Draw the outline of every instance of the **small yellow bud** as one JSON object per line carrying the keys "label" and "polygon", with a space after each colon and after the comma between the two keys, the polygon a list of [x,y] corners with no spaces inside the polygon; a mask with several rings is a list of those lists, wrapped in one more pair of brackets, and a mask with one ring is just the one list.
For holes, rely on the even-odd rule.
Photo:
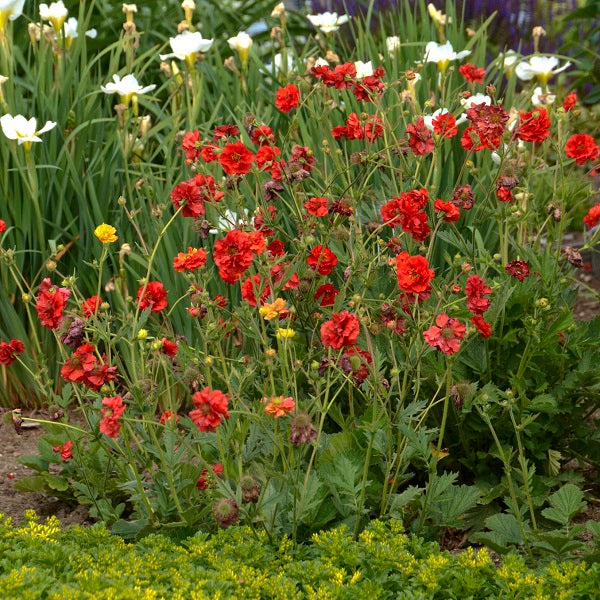
{"label": "small yellow bud", "polygon": [[148,332],[146,329],[141,329],[138,331],[137,338],[139,340],[143,340],[147,338]]}

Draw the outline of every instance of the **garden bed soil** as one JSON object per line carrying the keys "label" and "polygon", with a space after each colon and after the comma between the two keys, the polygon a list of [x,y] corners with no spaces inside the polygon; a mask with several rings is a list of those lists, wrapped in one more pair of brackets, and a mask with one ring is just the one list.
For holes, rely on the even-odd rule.
{"label": "garden bed soil", "polygon": [[[13,427],[3,422],[0,426],[0,512],[18,522],[22,521],[24,510],[33,509],[41,517],[56,515],[64,525],[92,524],[85,506],[71,506],[58,499],[45,497],[39,494],[20,492],[14,488],[14,482],[33,473],[30,469],[19,463],[18,457],[37,454],[37,443],[45,431],[40,427],[31,427],[23,428],[22,435],[17,435]],[[588,271],[580,270],[576,278],[583,284],[573,312],[578,320],[590,320],[600,314],[600,278]],[[447,540],[449,549],[459,548],[466,543],[463,532],[460,536],[452,536]],[[593,504],[587,510],[592,512],[591,519],[600,520],[600,509]],[[36,417],[36,412],[26,415]],[[38,417],[45,418],[38,413]]]}

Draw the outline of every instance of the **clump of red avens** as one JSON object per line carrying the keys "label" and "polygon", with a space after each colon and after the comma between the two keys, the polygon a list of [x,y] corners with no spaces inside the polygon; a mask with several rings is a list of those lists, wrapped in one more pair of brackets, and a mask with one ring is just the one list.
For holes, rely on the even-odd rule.
{"label": "clump of red avens", "polygon": [[191,272],[205,265],[207,256],[206,250],[188,247],[187,253],[179,252],[173,261],[174,270],[178,272],[186,271]]}
{"label": "clump of red avens", "polygon": [[500,146],[505,130],[505,125],[509,118],[508,115],[502,106],[482,104],[472,105],[466,112],[467,118],[471,121],[471,125],[464,131],[461,140],[461,144],[464,149],[476,152],[485,149],[495,150]]}
{"label": "clump of red avens", "polygon": [[465,337],[466,327],[458,319],[449,317],[446,313],[442,313],[436,317],[436,324],[423,333],[425,340],[431,347],[436,348],[445,354],[454,354],[459,350],[461,340]]}
{"label": "clump of red avens", "polygon": [[260,254],[266,250],[266,241],[260,232],[247,233],[237,229],[233,229],[226,234],[225,238],[216,241],[214,245],[213,255],[213,259],[219,271],[220,277],[226,282],[232,284],[239,280],[244,272],[249,268],[252,263],[255,254]]}
{"label": "clump of red avens", "polygon": [[578,165],[582,165],[589,161],[593,161],[598,157],[600,150],[593,137],[587,134],[574,134],[567,141],[565,147],[566,157],[575,159],[575,160]]}
{"label": "clump of red avens", "polygon": [[313,425],[310,416],[304,412],[294,414],[290,422],[290,441],[295,447],[304,444],[308,444],[314,441],[317,436],[317,430]]}
{"label": "clump of red avens", "polygon": [[331,129],[332,136],[336,139],[345,138],[349,140],[366,140],[372,143],[378,138],[383,135],[383,130],[382,121],[380,117],[376,115],[365,115],[360,116],[355,113],[351,113],[347,119],[345,126],[338,126]]}
{"label": "clump of red avens", "polygon": [[235,500],[226,498],[221,498],[216,500],[213,506],[213,513],[219,527],[223,528],[227,528],[234,524],[239,518],[239,506]]}
{"label": "clump of red avens", "polygon": [[485,313],[488,310],[491,303],[490,299],[486,298],[487,295],[491,294],[491,289],[479,275],[472,275],[468,277],[465,287],[465,291],[468,310],[472,313],[478,315]]}
{"label": "clump of red avens", "polygon": [[189,180],[179,183],[172,191],[170,197],[175,208],[178,209],[182,206],[181,213],[184,217],[197,218],[204,216],[206,212],[205,202],[219,202],[225,195],[217,184],[212,176],[200,174],[197,174]]}
{"label": "clump of red avens", "polygon": [[165,309],[168,305],[167,296],[167,292],[162,283],[157,281],[151,281],[141,286],[138,290],[136,298],[136,302],[142,311],[149,309],[152,313],[159,312]]}
{"label": "clump of red avens", "polygon": [[423,118],[420,116],[414,124],[409,124],[406,129],[406,133],[409,137],[408,142],[410,148],[414,155],[419,156],[427,155],[433,151],[434,147],[434,143],[431,131],[426,126]]}
{"label": "clump of red avens", "polygon": [[199,491],[207,490],[210,487],[214,487],[215,483],[215,477],[221,476],[224,471],[223,465],[220,463],[216,463],[211,466],[212,476],[208,469],[204,469],[201,473],[196,483],[196,486]]}
{"label": "clump of red avens", "polygon": [[517,279],[521,282],[530,275],[529,267],[527,262],[522,260],[515,260],[506,264],[505,269],[508,274]]}
{"label": "clump of red avens", "polygon": [[100,432],[111,438],[115,438],[118,437],[122,424],[120,418],[128,406],[124,404],[121,396],[115,396],[113,397],[104,397],[102,400],[102,404],[105,408],[101,410],[102,419],[100,423]]}
{"label": "clump of red avens", "polygon": [[405,233],[409,233],[416,241],[424,241],[428,236],[430,232],[427,215],[423,210],[428,201],[428,191],[424,188],[402,193],[400,197],[395,197],[382,206],[380,212],[385,224],[391,227],[400,226]]}
{"label": "clump of red avens", "polygon": [[332,313],[331,319],[323,323],[320,330],[322,344],[337,350],[343,347],[355,346],[360,330],[360,323],[357,316],[347,311],[343,311],[339,313]]}
{"label": "clump of red avens", "polygon": [[72,452],[73,442],[69,440],[60,445],[53,446],[53,452],[60,454],[61,460],[65,462],[73,458]]}
{"label": "clump of red avens", "polygon": [[551,121],[548,113],[546,109],[542,107],[538,107],[534,111],[528,112],[524,111],[520,111],[519,121],[514,135],[518,139],[529,142],[540,143],[547,138],[550,134]]}
{"label": "clump of red avens", "polygon": [[402,252],[395,257],[398,285],[401,290],[408,293],[417,294],[421,294],[429,291],[430,287],[430,282],[435,276],[434,270],[430,268],[426,257],[419,255],[411,256],[406,252]]}
{"label": "clump of red avens", "polygon": [[13,339],[8,342],[0,342],[0,365],[8,366],[16,361],[17,357],[25,352],[25,345],[19,340]]}
{"label": "clump of red avens", "polygon": [[583,219],[583,221],[590,229],[596,226],[600,223],[600,204],[596,204],[595,206],[591,207],[586,215]]}
{"label": "clump of red avens", "polygon": [[307,265],[312,269],[316,271],[321,275],[329,275],[338,262],[337,256],[328,247],[321,245],[317,245],[310,253],[306,260]]}
{"label": "clump of red avens", "polygon": [[460,74],[465,78],[465,80],[471,83],[478,83],[483,84],[485,75],[485,68],[479,68],[469,63],[464,63],[466,64],[460,66],[459,69]]}
{"label": "clump of red avens", "polygon": [[61,323],[63,319],[63,313],[68,299],[70,295],[70,291],[52,284],[49,278],[45,278],[40,285],[36,299],[36,310],[42,325],[50,329],[56,329]]}
{"label": "clump of red avens", "polygon": [[189,416],[199,431],[210,432],[214,431],[221,423],[223,418],[229,419],[228,406],[230,396],[218,390],[212,390],[208,386],[201,391],[197,392],[193,395],[192,399],[196,408],[189,412]]}
{"label": "clump of red avens", "polygon": [[256,156],[240,141],[225,145],[219,155],[218,160],[226,174],[231,175],[246,175],[251,169]]}
{"label": "clump of red avens", "polygon": [[297,86],[293,84],[290,84],[277,90],[275,98],[275,107],[282,112],[287,113],[299,106],[300,98],[300,91]]}
{"label": "clump of red avens", "polygon": [[61,375],[65,381],[82,383],[87,387],[94,390],[99,390],[104,384],[116,380],[117,376],[117,366],[109,367],[106,363],[106,357],[104,354],[101,361],[97,356],[95,346],[89,343],[84,343],[77,348],[72,356],[66,360],[61,369]]}

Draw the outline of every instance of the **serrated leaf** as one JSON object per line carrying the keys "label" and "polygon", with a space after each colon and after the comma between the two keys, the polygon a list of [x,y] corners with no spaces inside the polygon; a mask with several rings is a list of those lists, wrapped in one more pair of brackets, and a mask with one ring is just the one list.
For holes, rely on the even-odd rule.
{"label": "serrated leaf", "polygon": [[22,478],[14,483],[13,487],[19,491],[24,492],[29,492],[42,493],[46,488],[44,477],[40,475],[35,476],[27,477]]}
{"label": "serrated leaf", "polygon": [[49,473],[44,473],[42,476],[49,487],[54,490],[61,491],[66,491],[69,486],[68,481],[56,475]]}
{"label": "serrated leaf", "polygon": [[568,525],[574,516],[586,508],[587,504],[583,499],[583,492],[575,485],[570,483],[565,485],[549,497],[548,501],[551,506],[541,511],[542,515],[546,518],[564,526]]}
{"label": "serrated leaf", "polygon": [[404,513],[403,509],[417,498],[425,495],[425,489],[414,486],[411,486],[399,494],[393,494],[392,496],[390,508],[390,516],[401,520]]}

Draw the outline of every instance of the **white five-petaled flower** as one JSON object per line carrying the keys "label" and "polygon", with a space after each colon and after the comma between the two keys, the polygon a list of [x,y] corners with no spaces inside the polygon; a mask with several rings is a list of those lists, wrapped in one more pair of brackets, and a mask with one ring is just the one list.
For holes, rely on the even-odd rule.
{"label": "white five-petaled flower", "polygon": [[426,62],[435,62],[441,72],[445,72],[451,61],[459,60],[471,54],[471,50],[464,50],[458,53],[454,51],[452,45],[449,41],[444,44],[439,44],[434,41],[427,43],[423,60]]}
{"label": "white five-petaled flower", "polygon": [[400,49],[401,45],[401,41],[399,36],[391,36],[386,38],[386,48],[389,55],[392,56]]}
{"label": "white five-petaled flower", "polygon": [[240,32],[235,36],[228,39],[228,43],[231,49],[238,52],[242,65],[246,65],[253,42],[252,37],[245,32]]}
{"label": "white five-petaled flower", "polygon": [[65,6],[62,0],[58,0],[58,2],[52,2],[50,5],[43,3],[39,5],[39,10],[40,18],[51,23],[58,36],[66,19],[68,14],[68,10]]}
{"label": "white five-petaled flower", "polygon": [[186,31],[174,37],[169,39],[172,53],[164,55],[159,55],[161,60],[174,57],[181,60],[185,60],[189,67],[193,68],[196,58],[197,52],[207,52],[211,47],[213,43],[214,39],[203,39],[201,32],[195,32]]}
{"label": "white five-petaled flower", "polygon": [[[74,39],[78,38],[78,22],[75,17],[71,17],[65,22],[64,26],[65,44],[68,50],[71,45]],[[91,39],[95,39],[97,36],[97,30],[95,28],[85,31],[85,36]]]}
{"label": "white five-petaled flower", "polygon": [[522,80],[529,81],[535,77],[544,89],[550,77],[567,69],[572,64],[568,61],[562,67],[558,68],[559,60],[553,56],[532,56],[526,61],[522,61],[518,63],[515,69],[518,78]]}
{"label": "white five-petaled flower", "polygon": [[515,64],[519,58],[519,55],[513,50],[508,49],[505,54],[500,54],[499,58],[502,60],[502,67],[505,72],[510,72]]}
{"label": "white five-petaled flower", "polygon": [[339,15],[335,12],[326,12],[321,14],[311,15],[307,15],[308,20],[317,28],[321,30],[325,34],[337,31],[341,25],[347,22],[350,17],[346,14],[337,16]]}
{"label": "white five-petaled flower", "polygon": [[460,101],[464,108],[470,108],[475,105],[482,104],[491,105],[492,101],[490,96],[479,93],[471,95],[469,98],[462,98]]}
{"label": "white five-petaled flower", "polygon": [[113,75],[113,82],[106,83],[106,86],[101,86],[102,91],[108,94],[117,93],[120,95],[121,102],[127,106],[129,105],[133,96],[147,93],[155,89],[156,85],[153,84],[148,86],[142,87],[133,74],[125,75],[122,79],[117,75]]}
{"label": "white five-petaled flower", "polygon": [[355,61],[354,65],[356,69],[356,78],[361,79],[365,77],[373,76],[373,69],[371,61],[366,62],[359,61]]}
{"label": "white five-petaled flower", "polygon": [[[435,111],[432,115],[424,116],[423,119],[425,125],[429,130],[433,131],[434,129],[433,124],[433,120],[437,117],[441,115],[447,114],[449,113],[448,109],[444,108],[440,108]],[[467,120],[466,116],[463,112],[460,117],[456,119],[456,125],[461,124]]]}
{"label": "white five-petaled flower", "polygon": [[56,122],[47,121],[41,129],[36,130],[37,122],[35,116],[28,120],[22,115],[13,116],[9,114],[5,114],[0,119],[0,123],[3,133],[8,139],[17,140],[19,145],[24,144],[26,148],[30,147],[32,142],[41,142],[40,134],[50,131],[56,126]]}

